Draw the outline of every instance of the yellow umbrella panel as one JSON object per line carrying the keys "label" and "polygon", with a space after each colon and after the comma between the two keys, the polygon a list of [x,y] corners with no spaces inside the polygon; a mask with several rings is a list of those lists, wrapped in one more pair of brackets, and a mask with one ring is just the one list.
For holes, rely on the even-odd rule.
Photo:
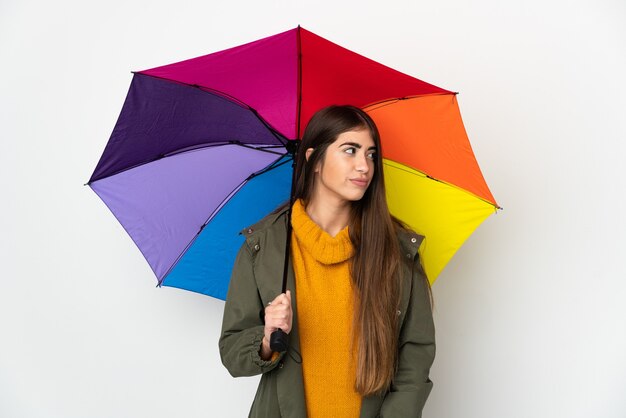
{"label": "yellow umbrella panel", "polygon": [[445,266],[465,241],[482,222],[495,211],[494,205],[483,200],[463,190],[442,182],[431,179],[424,174],[401,164],[386,160],[384,162],[387,197],[391,213],[425,238],[419,250],[423,265],[430,282],[433,283]]}

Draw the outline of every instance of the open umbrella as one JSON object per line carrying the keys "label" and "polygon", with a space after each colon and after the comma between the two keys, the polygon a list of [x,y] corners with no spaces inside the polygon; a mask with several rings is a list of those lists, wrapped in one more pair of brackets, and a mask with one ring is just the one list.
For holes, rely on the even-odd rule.
{"label": "open umbrella", "polygon": [[244,240],[238,232],[290,198],[293,144],[302,134],[310,117],[318,110],[330,104],[350,104],[362,107],[374,118],[381,132],[389,203],[392,213],[427,238],[420,249],[429,279],[433,280],[476,227],[497,208],[476,162],[459,114],[456,94],[384,66],[298,27],[248,44],[188,60],[134,73],[130,89],[113,133],[88,184],[107,205],[140,249],[161,285],[177,287],[225,299],[235,253]]}

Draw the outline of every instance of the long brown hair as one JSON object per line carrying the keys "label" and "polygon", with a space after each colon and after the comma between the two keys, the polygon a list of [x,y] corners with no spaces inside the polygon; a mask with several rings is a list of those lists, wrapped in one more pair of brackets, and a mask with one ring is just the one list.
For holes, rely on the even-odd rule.
{"label": "long brown hair", "polygon": [[[384,392],[389,388],[396,369],[398,346],[398,323],[397,310],[399,302],[400,284],[398,273],[400,266],[400,250],[396,232],[400,225],[389,213],[385,192],[381,145],[378,131],[372,119],[361,109],[351,106],[331,106],[318,111],[307,124],[296,158],[295,197],[304,200],[305,206],[310,202],[315,178],[314,170],[318,162],[323,162],[327,148],[341,133],[358,129],[368,129],[377,149],[372,180],[362,199],[353,202],[349,224],[349,234],[355,251],[351,266],[351,274],[355,291],[355,309],[353,327],[353,337],[358,349],[355,389],[363,396]],[[307,161],[306,154],[308,148],[314,148]]]}

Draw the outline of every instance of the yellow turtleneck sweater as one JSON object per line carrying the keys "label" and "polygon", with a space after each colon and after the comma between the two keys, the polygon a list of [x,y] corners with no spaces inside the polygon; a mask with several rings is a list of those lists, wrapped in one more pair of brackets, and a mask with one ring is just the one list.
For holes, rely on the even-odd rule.
{"label": "yellow turtleneck sweater", "polygon": [[307,214],[301,201],[299,200],[294,203],[292,214],[292,256],[295,275],[298,323],[300,338],[304,387],[308,418],[356,418],[360,415],[361,397],[354,389],[356,370],[356,350],[352,343],[352,327],[354,303],[349,267],[349,263],[354,251],[346,227],[333,237],[320,228]]}

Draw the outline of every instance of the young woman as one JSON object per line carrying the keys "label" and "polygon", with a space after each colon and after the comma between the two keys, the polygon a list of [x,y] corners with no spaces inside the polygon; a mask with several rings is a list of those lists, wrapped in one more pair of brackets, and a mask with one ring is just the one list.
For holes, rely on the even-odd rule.
{"label": "young woman", "polygon": [[[243,232],[247,238],[236,259],[225,307],[220,347],[222,362],[234,377],[263,374],[250,413],[251,417],[335,418],[380,417],[419,417],[432,386],[428,373],[436,355],[429,286],[420,263],[417,251],[422,238],[401,226],[389,213],[386,201],[379,134],[371,118],[360,109],[350,106],[331,106],[316,113],[308,124],[297,155],[295,193],[296,200],[292,208],[291,260],[286,294],[281,293],[288,213],[287,205]],[[280,328],[289,335],[289,350],[285,353],[273,353],[269,344],[271,333]]]}

